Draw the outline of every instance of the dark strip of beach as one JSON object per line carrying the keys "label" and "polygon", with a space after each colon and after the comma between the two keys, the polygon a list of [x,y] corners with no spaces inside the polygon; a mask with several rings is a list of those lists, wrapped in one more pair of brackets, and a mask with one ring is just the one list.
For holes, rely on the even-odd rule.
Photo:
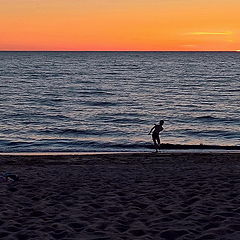
{"label": "dark strip of beach", "polygon": [[168,239],[190,240],[227,239],[240,239],[240,151],[210,150],[204,151],[163,151],[159,153],[146,152],[142,153],[36,153],[0,154],[1,173],[17,174],[19,181],[0,181],[0,239],[7,239],[100,239]]}

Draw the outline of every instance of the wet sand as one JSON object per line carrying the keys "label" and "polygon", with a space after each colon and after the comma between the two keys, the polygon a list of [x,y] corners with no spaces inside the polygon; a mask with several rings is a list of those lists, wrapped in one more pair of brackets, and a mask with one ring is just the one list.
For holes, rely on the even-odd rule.
{"label": "wet sand", "polygon": [[105,239],[170,239],[200,239],[240,239],[240,152],[175,152],[173,153],[126,153],[104,154],[69,154],[53,155],[49,154],[35,155],[0,155],[0,173],[9,172],[17,174],[21,180],[14,182],[0,182],[0,239]]}

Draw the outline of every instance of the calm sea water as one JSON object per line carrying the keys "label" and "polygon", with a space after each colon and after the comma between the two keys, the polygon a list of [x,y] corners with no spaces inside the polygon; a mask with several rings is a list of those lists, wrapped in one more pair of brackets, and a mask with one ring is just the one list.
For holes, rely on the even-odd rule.
{"label": "calm sea water", "polygon": [[164,131],[161,136],[162,143],[181,144],[189,144],[240,145],[240,53],[220,52],[73,52],[0,52],[0,146],[0,152],[44,151],[145,151],[151,143],[151,138],[148,134],[151,127],[161,119],[165,120]]}

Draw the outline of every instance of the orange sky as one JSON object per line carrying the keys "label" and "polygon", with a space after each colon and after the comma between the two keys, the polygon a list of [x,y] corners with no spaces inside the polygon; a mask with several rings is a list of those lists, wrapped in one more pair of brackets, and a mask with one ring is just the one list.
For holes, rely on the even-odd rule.
{"label": "orange sky", "polygon": [[240,4],[240,0],[0,0],[0,50],[120,50],[165,50],[196,51],[209,50],[232,51],[240,49],[240,13],[239,15]]}

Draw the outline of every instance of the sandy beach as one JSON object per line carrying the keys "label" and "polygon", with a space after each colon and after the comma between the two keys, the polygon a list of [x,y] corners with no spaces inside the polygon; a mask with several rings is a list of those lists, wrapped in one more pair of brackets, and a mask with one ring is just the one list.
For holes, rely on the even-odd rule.
{"label": "sandy beach", "polygon": [[90,240],[151,239],[207,240],[212,239],[225,240],[230,239],[235,240],[240,238],[240,152],[202,152],[136,153],[94,154],[46,154],[34,155],[30,154],[6,155],[0,155],[0,173],[8,172],[19,176],[19,181],[0,181],[0,239],[17,239],[21,240],[32,239],[75,239]]}

